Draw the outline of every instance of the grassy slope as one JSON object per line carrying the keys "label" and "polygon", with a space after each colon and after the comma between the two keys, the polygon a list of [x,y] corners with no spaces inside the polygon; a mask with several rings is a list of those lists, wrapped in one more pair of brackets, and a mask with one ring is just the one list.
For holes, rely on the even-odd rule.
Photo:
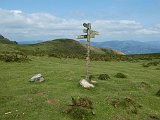
{"label": "grassy slope", "polygon": [[[77,41],[76,41],[69,39],[59,39],[51,41],[35,44],[25,45],[16,45],[0,44],[1,49],[0,47],[0,49],[1,53],[3,51],[12,51],[10,52],[19,51],[24,52],[28,54],[41,54],[45,55],[47,54],[47,55],[51,53],[55,53],[72,54],[85,54],[86,52],[86,46],[82,44]],[[95,54],[104,54],[106,53],[102,50],[98,48],[92,47],[91,48],[91,52]]]}
{"label": "grassy slope", "polygon": [[[156,70],[157,67],[153,66],[148,68],[141,67],[141,62],[136,63],[124,62],[99,62],[99,61],[91,63],[91,73],[93,74],[108,73],[112,79],[105,81],[97,81],[99,82],[95,89],[88,90],[84,89],[79,86],[78,83],[81,78],[81,76],[85,75],[85,61],[81,60],[73,59],[62,59],[43,57],[32,57],[32,61],[28,63],[5,63],[0,61],[0,85],[1,83],[0,92],[0,120],[66,120],[73,120],[67,115],[61,112],[64,110],[71,101],[71,96],[86,96],[92,100],[93,104],[96,114],[93,118],[93,120],[121,120],[125,119],[136,120],[147,120],[147,114],[154,113],[160,113],[160,97],[156,97],[155,94],[159,89],[160,80],[159,75],[159,70]],[[133,98],[137,102],[142,105],[142,108],[138,109],[138,114],[128,114],[121,108],[114,108],[107,100],[108,97],[129,97]],[[36,84],[32,84],[27,81],[36,73],[42,73],[46,80],[44,83]],[[140,82],[143,81],[151,85],[151,88],[139,89],[134,86],[136,82]],[[115,78],[114,76],[118,72],[122,72],[129,76],[125,79]],[[5,115],[6,112],[12,112],[11,114]],[[53,101],[48,103],[48,100]]]}
{"label": "grassy slope", "polygon": [[0,44],[16,44],[16,42],[14,41],[10,41],[9,39],[5,38],[1,35],[0,36]]}

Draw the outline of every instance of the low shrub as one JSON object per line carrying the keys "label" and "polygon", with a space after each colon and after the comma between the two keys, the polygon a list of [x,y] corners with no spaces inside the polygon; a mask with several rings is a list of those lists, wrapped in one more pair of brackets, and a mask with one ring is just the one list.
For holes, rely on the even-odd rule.
{"label": "low shrub", "polygon": [[91,110],[93,109],[91,100],[90,100],[87,98],[78,97],[77,99],[76,99],[72,97],[72,102],[71,106],[70,104],[71,108],[68,108],[64,110],[64,112],[71,115],[74,119],[83,120],[90,120],[91,118],[94,114],[95,113]]}
{"label": "low shrub", "polygon": [[117,73],[115,76],[115,77],[120,78],[127,78],[127,76],[125,74],[121,73]]}
{"label": "low shrub", "polygon": [[25,62],[31,60],[26,56],[28,55],[23,54],[19,54],[11,53],[9,54],[0,54],[0,59],[1,61],[10,62]]}
{"label": "low shrub", "polygon": [[156,94],[156,96],[160,97],[160,89]]}
{"label": "low shrub", "polygon": [[144,63],[141,65],[144,67],[149,67],[149,65]]}
{"label": "low shrub", "polygon": [[150,120],[160,120],[160,115],[156,114],[150,114],[148,115],[149,119]]}
{"label": "low shrub", "polygon": [[147,83],[142,81],[143,82],[135,82],[134,84],[134,88],[138,89],[143,90],[151,88],[151,85]]}
{"label": "low shrub", "polygon": [[159,63],[160,65],[160,61],[151,61],[153,62],[143,63],[142,66],[144,67],[157,66]]}
{"label": "low shrub", "polygon": [[98,78],[100,80],[105,80],[110,79],[109,75],[107,74],[100,74]]}
{"label": "low shrub", "polygon": [[113,98],[115,99],[111,100],[111,104],[116,108],[123,108],[129,115],[130,113],[137,114],[138,112],[138,108],[141,108],[142,106],[138,104],[137,104],[135,100],[129,97],[124,97],[126,98]]}

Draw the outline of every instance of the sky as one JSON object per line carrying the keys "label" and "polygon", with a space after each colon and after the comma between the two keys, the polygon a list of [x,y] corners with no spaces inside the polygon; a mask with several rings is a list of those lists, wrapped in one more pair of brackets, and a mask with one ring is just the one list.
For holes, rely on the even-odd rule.
{"label": "sky", "polygon": [[76,39],[76,36],[86,34],[82,32],[84,30],[83,23],[91,23],[92,29],[97,31],[101,34],[92,40],[97,42],[115,40],[128,40],[147,41],[151,41],[160,40],[160,0],[0,0],[0,34],[12,40],[19,41],[47,40],[51,40],[59,38],[67,38]]}

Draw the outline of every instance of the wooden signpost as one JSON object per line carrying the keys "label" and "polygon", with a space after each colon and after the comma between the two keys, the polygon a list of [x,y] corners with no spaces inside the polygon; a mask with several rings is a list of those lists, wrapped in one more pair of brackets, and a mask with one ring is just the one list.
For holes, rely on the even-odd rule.
{"label": "wooden signpost", "polygon": [[87,39],[87,44],[86,42],[87,47],[87,51],[86,64],[86,79],[89,83],[90,81],[89,77],[90,75],[90,38],[95,38],[95,35],[99,35],[99,32],[91,30],[91,23],[83,23],[83,26],[88,29],[84,29],[83,32],[88,34],[86,35],[79,35],[75,38],[80,39]]}

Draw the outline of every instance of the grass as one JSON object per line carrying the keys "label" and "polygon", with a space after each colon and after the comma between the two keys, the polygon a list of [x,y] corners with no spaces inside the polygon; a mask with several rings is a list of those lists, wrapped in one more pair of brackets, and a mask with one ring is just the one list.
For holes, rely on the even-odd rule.
{"label": "grass", "polygon": [[[35,57],[29,56],[33,60],[28,63],[7,63],[0,61],[0,85],[1,83],[0,92],[0,120],[55,120],[70,120],[74,119],[69,115],[62,112],[66,109],[71,102],[71,97],[77,97],[79,96],[88,98],[92,101],[95,113],[95,116],[91,119],[96,120],[127,120],[125,119],[134,120],[150,120],[149,115],[152,114],[159,116],[160,112],[160,98],[155,95],[159,89],[160,81],[159,74],[159,70],[156,70],[157,66],[152,66],[148,68],[142,67],[142,64],[146,61],[134,62],[113,62],[93,61],[91,64],[91,74],[94,75],[106,73],[110,76],[110,80],[104,81],[98,80],[96,77],[93,79],[99,81],[95,88],[88,90],[81,87],[78,83],[83,78],[80,76],[85,76],[85,61],[76,59],[61,59],[49,57]],[[115,98],[129,98],[133,99],[136,103],[142,106],[141,108],[138,108],[137,114],[130,114],[122,107],[115,108],[110,100]],[[45,77],[45,82],[39,83],[30,83],[29,81],[31,77],[37,73],[41,73]],[[126,74],[127,78],[123,79],[117,78],[113,76],[118,72]],[[143,83],[147,83],[150,87],[138,88]]]}

